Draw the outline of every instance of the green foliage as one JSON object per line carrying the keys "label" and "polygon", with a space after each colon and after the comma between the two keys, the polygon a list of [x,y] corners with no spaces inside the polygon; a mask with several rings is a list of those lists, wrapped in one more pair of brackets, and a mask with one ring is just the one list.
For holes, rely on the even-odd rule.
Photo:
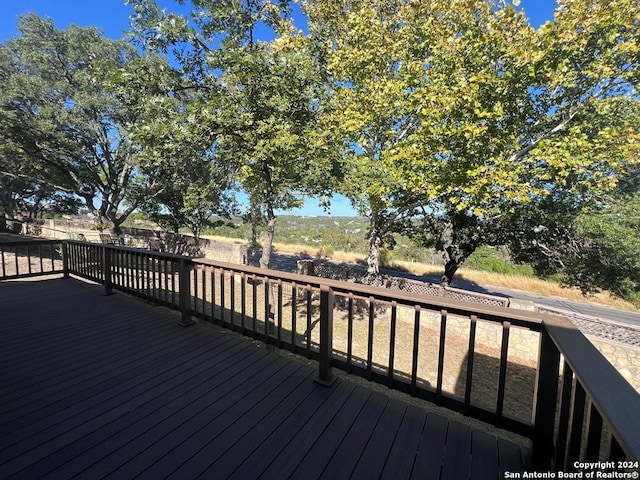
{"label": "green foliage", "polygon": [[561,191],[585,206],[598,203],[640,158],[640,134],[637,96],[639,6],[632,0],[583,2],[577,0],[560,2],[554,21],[534,30],[523,12],[504,0],[479,2],[435,0],[423,2],[346,1],[323,0],[309,3],[311,31],[325,40],[327,65],[333,83],[332,108],[327,109],[329,129],[346,148],[344,191],[370,220],[371,248],[380,249],[385,233],[393,230],[398,217],[416,212],[436,219],[422,224],[432,228],[428,235],[420,234],[446,254],[451,274],[483,241],[496,219],[523,204]]}
{"label": "green foliage", "polygon": [[465,266],[472,269],[503,274],[533,276],[533,271],[531,267],[527,265],[521,265],[515,264],[507,260],[504,254],[494,247],[486,246],[480,246],[469,257],[465,262]]}
{"label": "green foliage", "polygon": [[114,86],[120,71],[139,58],[134,48],[121,42],[106,39],[97,29],[72,27],[58,31],[52,21],[29,14],[20,18],[19,36],[6,42],[1,48],[3,62],[9,62],[10,68],[3,70],[0,97],[0,127],[5,144],[3,156],[9,152],[10,160],[18,164],[31,163],[30,169],[19,171],[20,177],[39,184],[48,184],[50,192],[64,192],[81,198],[86,206],[97,213],[99,222],[106,222],[117,231],[119,224],[155,190],[154,175],[141,175],[136,171],[139,149],[130,139],[128,128],[140,119],[135,98],[122,98]]}
{"label": "green foliage", "polygon": [[[322,131],[315,126],[318,109],[318,97],[322,84],[316,62],[306,38],[292,26],[289,0],[261,0],[242,2],[193,1],[190,15],[183,16],[161,10],[153,0],[130,0],[136,12],[134,19],[134,37],[150,50],[168,53],[180,64],[183,72],[183,88],[195,92],[186,109],[198,127],[188,133],[189,137],[202,138],[209,152],[218,159],[218,163],[227,166],[233,177],[249,196],[253,206],[261,208],[266,219],[262,265],[268,265],[275,224],[275,210],[300,206],[304,194],[326,194],[332,189],[331,174],[333,168],[330,157],[326,154],[330,149]],[[270,41],[256,40],[258,29],[269,30],[275,37]]]}
{"label": "green foliage", "polygon": [[583,245],[578,260],[573,263],[566,273],[571,281],[587,291],[596,288],[606,289],[639,305],[640,293],[640,245],[638,241],[638,231],[640,231],[640,194],[637,193],[631,196],[625,196],[607,207],[594,213],[578,216],[576,223],[576,230],[583,240]]}

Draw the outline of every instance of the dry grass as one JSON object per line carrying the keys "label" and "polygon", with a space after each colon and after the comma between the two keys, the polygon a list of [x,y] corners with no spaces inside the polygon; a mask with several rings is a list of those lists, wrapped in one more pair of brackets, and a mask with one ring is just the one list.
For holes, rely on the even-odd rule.
{"label": "dry grass", "polygon": [[[223,320],[228,323],[264,334],[267,315],[264,304],[270,289],[260,280],[246,279],[244,299],[242,293],[243,281],[237,273],[233,278],[222,270],[198,269],[198,286],[191,285],[195,311]],[[337,295],[334,316],[333,346],[335,355],[363,368],[371,365],[372,370],[385,375],[389,374],[391,334],[391,310],[388,306],[376,304],[373,324],[368,320],[369,304],[367,299],[355,299],[351,325],[353,342],[349,345],[349,319],[346,299]],[[439,340],[441,318],[437,312],[423,311],[416,321],[414,308],[398,306],[395,330],[393,377],[408,383],[413,375],[414,324],[419,323],[418,360],[415,370],[417,384],[434,391],[437,384]],[[295,294],[289,285],[273,283],[271,289],[274,306],[273,315],[273,329],[268,333],[273,339],[315,350],[319,343],[319,292],[299,286]],[[442,390],[446,394],[462,399],[465,393],[469,336],[468,320],[451,317],[447,325]],[[485,344],[479,340],[482,330],[501,330],[500,326],[487,322],[479,322],[476,342],[472,390],[472,403],[491,409],[495,408],[499,367],[500,345]],[[536,363],[518,357],[515,351],[510,353],[508,361],[508,379],[505,400],[505,412],[524,420],[530,419]],[[244,320],[241,313],[244,300]],[[373,347],[369,353],[369,341]]]}
{"label": "dry grass", "polygon": [[[539,295],[557,297],[579,302],[594,303],[630,311],[638,311],[639,309],[629,302],[614,296],[609,292],[605,291],[586,297],[579,289],[563,287],[558,283],[524,275],[513,275],[474,270],[466,268],[461,268],[456,275],[459,280],[480,285],[511,289]],[[439,277],[442,273],[442,266],[403,261],[393,261],[387,268],[396,269],[417,275]],[[275,249],[279,252],[295,254],[304,254],[316,257],[320,256],[320,249],[308,246],[296,245],[274,244]],[[366,257],[357,253],[336,251],[327,256],[335,261],[347,263],[362,263],[366,261]]]}

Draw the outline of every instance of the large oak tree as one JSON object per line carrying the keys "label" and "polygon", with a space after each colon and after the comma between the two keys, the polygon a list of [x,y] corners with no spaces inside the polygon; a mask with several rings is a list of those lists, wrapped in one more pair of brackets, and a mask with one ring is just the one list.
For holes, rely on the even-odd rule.
{"label": "large oak tree", "polygon": [[130,140],[130,127],[140,119],[137,106],[130,98],[125,101],[115,93],[116,78],[130,63],[140,60],[136,50],[123,42],[107,39],[96,29],[71,26],[64,30],[57,29],[52,21],[30,14],[20,18],[19,36],[2,45],[2,55],[10,63],[10,70],[2,78],[3,87],[0,93],[0,127],[5,141],[12,145],[12,161],[32,165],[29,175],[36,181],[48,183],[53,190],[71,193],[81,199],[88,208],[96,213],[97,223],[119,234],[121,222],[145,200],[159,191],[154,172],[143,176],[138,168],[139,146]]}

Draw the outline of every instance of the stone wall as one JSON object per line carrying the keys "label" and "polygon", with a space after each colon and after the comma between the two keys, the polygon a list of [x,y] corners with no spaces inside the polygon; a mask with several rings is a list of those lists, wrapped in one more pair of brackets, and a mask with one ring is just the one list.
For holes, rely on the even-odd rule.
{"label": "stone wall", "polygon": [[588,337],[591,341],[598,349],[611,363],[628,382],[640,393],[640,348],[608,341],[600,338],[592,337]]}
{"label": "stone wall", "polygon": [[[139,248],[148,248],[195,257],[203,257],[222,262],[242,264],[247,264],[247,246],[240,242],[223,242],[207,239],[200,239],[197,244],[194,237],[187,235],[178,235],[146,229],[122,227],[124,246]],[[86,227],[89,226],[79,222],[46,220],[42,227],[41,235],[46,238],[80,240],[96,243],[111,242],[110,235]]]}

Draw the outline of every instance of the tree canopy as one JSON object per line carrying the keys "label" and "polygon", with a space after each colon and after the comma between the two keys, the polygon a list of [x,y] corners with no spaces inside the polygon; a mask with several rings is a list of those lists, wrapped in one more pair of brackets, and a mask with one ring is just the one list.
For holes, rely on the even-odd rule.
{"label": "tree canopy", "polygon": [[336,123],[355,158],[349,188],[367,202],[372,219],[382,208],[397,214],[409,206],[419,205],[413,225],[427,244],[443,250],[446,260],[444,284],[477,246],[490,241],[497,218],[524,203],[562,191],[585,208],[597,204],[638,161],[640,132],[637,113],[638,22],[639,8],[634,2],[624,1],[612,7],[609,2],[565,1],[558,8],[555,19],[535,31],[522,11],[506,1],[438,1],[392,2],[319,0],[309,6],[319,24],[329,23],[328,55],[335,96],[344,115]]}
{"label": "tree canopy", "polygon": [[[369,269],[377,273],[380,247],[393,244],[393,233],[401,231],[444,253],[444,285],[479,245],[510,244],[516,258],[532,262],[540,272],[564,271],[573,283],[615,284],[583,272],[577,265],[595,261],[571,252],[614,255],[610,239],[628,234],[624,223],[612,224],[637,200],[633,189],[623,191],[619,184],[631,185],[640,159],[640,98],[638,90],[640,47],[640,6],[632,0],[567,0],[559,2],[554,19],[535,29],[515,0],[312,0],[299,5],[289,0],[178,1],[175,9],[161,9],[154,0],[128,0],[133,11],[129,43],[105,39],[96,28],[57,30],[51,21],[31,15],[21,18],[20,35],[0,47],[0,130],[6,140],[0,148],[0,206],[9,213],[46,197],[62,204],[76,195],[115,230],[131,211],[142,208],[172,230],[188,225],[197,236],[210,217],[234,213],[233,190],[245,191],[255,217],[266,218],[262,266],[268,266],[278,211],[298,207],[306,196],[326,197],[340,191],[369,222]],[[295,18],[308,20],[306,33],[296,27]],[[629,292],[637,286],[615,286],[617,292]]]}
{"label": "tree canopy", "polygon": [[[129,3],[135,8],[134,35],[148,49],[165,52],[179,64],[183,73],[183,87],[201,92],[195,100],[200,129],[204,129],[209,151],[231,170],[234,179],[250,197],[252,204],[261,207],[267,220],[261,265],[269,265],[277,208],[286,210],[301,205],[305,193],[324,194],[330,192],[332,167],[329,156],[323,153],[329,150],[323,135],[314,125],[319,106],[318,93],[322,88],[319,72],[307,41],[301,32],[294,30],[291,18],[290,1],[246,0],[238,2],[194,1],[189,15],[184,16],[163,11],[151,0],[136,0]],[[272,41],[259,40],[256,33],[259,28],[270,30]]]}
{"label": "tree canopy", "polygon": [[52,21],[30,14],[20,18],[20,36],[3,44],[3,57],[8,58],[12,68],[4,79],[0,125],[14,152],[14,161],[33,164],[31,177],[42,182],[56,180],[55,189],[71,193],[80,198],[89,209],[96,212],[98,222],[118,233],[120,223],[146,199],[157,193],[158,189],[154,174],[143,175],[136,169],[139,149],[129,138],[129,127],[139,120],[136,104],[115,95],[112,82],[122,69],[139,59],[135,49],[125,43],[106,39],[97,29],[72,27],[58,31]]}

